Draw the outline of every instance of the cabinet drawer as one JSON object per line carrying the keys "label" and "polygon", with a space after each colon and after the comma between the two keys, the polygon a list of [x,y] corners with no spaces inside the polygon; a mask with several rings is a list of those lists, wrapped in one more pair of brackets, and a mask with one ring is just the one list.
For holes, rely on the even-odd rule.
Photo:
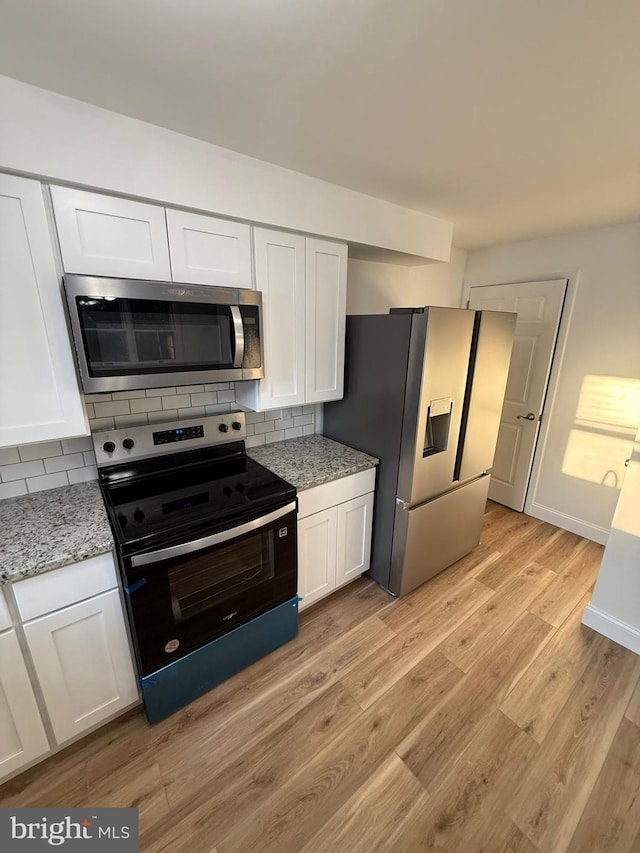
{"label": "cabinet drawer", "polygon": [[299,508],[298,515],[299,519],[347,501],[364,494],[375,491],[376,468],[371,468],[364,471],[335,480],[328,483],[299,492],[298,496]]}
{"label": "cabinet drawer", "polygon": [[118,586],[116,569],[112,553],[105,553],[92,558],[15,583],[13,588],[21,618],[26,621],[70,605]]}
{"label": "cabinet drawer", "polygon": [[7,606],[3,591],[0,588],[0,632],[12,626],[12,622],[11,617]]}

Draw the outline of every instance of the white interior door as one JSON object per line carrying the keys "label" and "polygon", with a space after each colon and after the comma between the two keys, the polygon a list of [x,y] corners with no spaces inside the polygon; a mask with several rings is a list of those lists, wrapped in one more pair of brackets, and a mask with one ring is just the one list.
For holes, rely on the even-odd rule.
{"label": "white interior door", "polygon": [[469,307],[478,310],[512,311],[518,314],[511,360],[492,473],[488,498],[522,512],[528,485],[566,289],[566,280],[554,280],[475,287],[470,287]]}

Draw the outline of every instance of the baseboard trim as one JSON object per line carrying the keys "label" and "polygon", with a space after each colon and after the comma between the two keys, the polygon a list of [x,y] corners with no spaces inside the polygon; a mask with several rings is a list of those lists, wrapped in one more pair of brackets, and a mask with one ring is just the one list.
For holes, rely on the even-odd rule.
{"label": "baseboard trim", "polygon": [[599,633],[637,654],[640,654],[640,630],[608,614],[589,604],[585,609],[581,623],[595,630]]}
{"label": "baseboard trim", "polygon": [[600,526],[585,521],[534,502],[533,501],[529,507],[525,506],[525,512],[533,517],[574,533],[603,545],[607,544],[609,534],[609,530]]}

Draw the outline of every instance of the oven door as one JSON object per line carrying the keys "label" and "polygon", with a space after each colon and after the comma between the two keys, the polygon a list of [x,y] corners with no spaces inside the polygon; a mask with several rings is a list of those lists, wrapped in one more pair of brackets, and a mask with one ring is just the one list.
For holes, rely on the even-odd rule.
{"label": "oven door", "polygon": [[88,393],[258,378],[263,376],[261,342],[261,295],[254,291],[243,291],[207,286],[65,275],[64,284],[83,388]]}
{"label": "oven door", "polygon": [[295,596],[297,588],[297,513],[294,501],[265,515],[228,530],[151,552],[124,558],[127,600],[140,674],[148,675],[216,638]]}

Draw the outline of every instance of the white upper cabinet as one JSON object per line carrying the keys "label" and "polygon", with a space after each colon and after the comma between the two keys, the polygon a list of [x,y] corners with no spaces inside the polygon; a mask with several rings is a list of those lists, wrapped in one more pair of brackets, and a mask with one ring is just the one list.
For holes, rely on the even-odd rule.
{"label": "white upper cabinet", "polygon": [[252,276],[250,226],[242,223],[167,208],[166,213],[171,259],[173,281],[238,288],[252,288]]}
{"label": "white upper cabinet", "polygon": [[41,186],[37,181],[0,174],[0,322],[0,446],[10,446],[89,433],[78,385],[59,281]]}
{"label": "white upper cabinet", "polygon": [[171,273],[164,207],[63,187],[51,186],[51,193],[64,270],[71,273],[128,278],[171,281]]}
{"label": "white upper cabinet", "polygon": [[343,395],[344,351],[346,300],[347,246],[288,233],[256,228],[254,232],[256,287],[263,295],[263,346],[265,378],[259,381],[239,383],[236,387],[236,397],[240,403],[258,411],[338,399]]}
{"label": "white upper cabinet", "polygon": [[256,280],[262,293],[263,305],[263,353],[266,378],[252,387],[259,393],[259,407],[267,409],[304,404],[305,386],[305,240],[303,236],[264,229],[254,229]]}
{"label": "white upper cabinet", "polygon": [[313,403],[341,399],[343,395],[346,308],[347,246],[315,239],[307,239],[306,254],[306,351],[307,355],[306,376],[306,403]]}

